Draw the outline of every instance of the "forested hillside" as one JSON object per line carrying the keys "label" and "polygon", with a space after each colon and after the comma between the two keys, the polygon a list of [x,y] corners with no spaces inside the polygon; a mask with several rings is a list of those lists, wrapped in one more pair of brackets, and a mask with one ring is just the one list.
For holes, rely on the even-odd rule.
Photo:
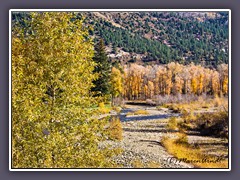
{"label": "forested hillside", "polygon": [[[215,67],[219,64],[224,63],[228,63],[228,13],[226,12],[83,12],[76,14],[76,18],[85,18],[85,25],[92,27],[89,33],[97,39],[103,38],[107,47],[108,56],[114,61],[120,61],[124,63],[128,62],[132,62],[158,64],[166,64],[173,61],[176,61],[183,64],[188,64],[192,62],[206,66],[211,66]],[[23,24],[22,19],[26,18],[27,14],[16,14],[13,17],[14,22],[19,21]]]}
{"label": "forested hillside", "polygon": [[[94,28],[94,34],[103,38],[107,46],[111,47],[112,59],[116,58],[135,62],[136,61],[141,60],[145,62],[153,61],[155,63],[168,63],[174,61],[187,64],[191,62],[200,63],[204,65],[215,65],[223,63],[228,63],[228,14],[223,12],[213,13],[167,12],[108,12],[98,13],[87,13],[86,18]],[[121,50],[128,53],[121,53]]]}

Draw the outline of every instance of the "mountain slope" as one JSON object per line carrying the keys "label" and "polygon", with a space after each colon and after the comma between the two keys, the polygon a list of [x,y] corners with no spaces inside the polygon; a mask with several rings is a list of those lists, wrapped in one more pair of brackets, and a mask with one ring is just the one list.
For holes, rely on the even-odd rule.
{"label": "mountain slope", "polygon": [[[155,63],[167,63],[173,61],[177,61],[183,63],[188,63],[193,61],[196,63],[200,63],[208,65],[214,65],[222,63],[228,63],[228,13],[224,12],[99,12],[95,13],[86,13],[86,18],[88,22],[91,18],[91,23],[94,27],[94,34],[104,39],[110,54],[112,49],[111,58],[130,61],[136,61],[138,60],[146,62],[152,61]],[[122,50],[129,56],[121,56]]]}
{"label": "mountain slope", "polygon": [[[94,29],[89,31],[90,35],[97,39],[102,38],[104,39],[108,55],[111,60],[123,63],[136,62],[141,64],[145,63],[160,64],[165,64],[174,61],[185,64],[192,62],[203,65],[216,67],[217,64],[228,63],[228,56],[229,52],[228,41],[229,28],[228,21],[228,12],[79,12],[76,16],[76,18],[80,18],[84,17],[86,26],[90,26]],[[24,19],[30,20],[29,13],[14,13],[12,19],[13,19],[13,23],[18,22],[24,26],[25,24]]]}

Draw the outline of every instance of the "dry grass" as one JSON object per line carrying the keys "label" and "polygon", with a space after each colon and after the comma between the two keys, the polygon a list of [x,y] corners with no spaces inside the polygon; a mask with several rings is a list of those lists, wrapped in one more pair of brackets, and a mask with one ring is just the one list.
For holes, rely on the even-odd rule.
{"label": "dry grass", "polygon": [[186,111],[183,111],[181,116],[182,122],[183,125],[185,122],[185,126],[186,124],[191,125],[194,121],[195,123],[196,118],[197,118],[196,114],[194,114],[192,110],[188,111],[184,110]]}
{"label": "dry grass", "polygon": [[113,140],[122,140],[123,138],[122,134],[123,134],[122,124],[121,123],[119,118],[112,118],[114,119],[110,120],[110,123],[108,128],[109,134],[110,139]]}
{"label": "dry grass", "polygon": [[[171,117],[168,121],[166,127],[167,130],[171,132],[172,131],[184,132],[189,129],[192,129],[192,125],[193,124],[189,123],[190,122],[182,119],[183,118]],[[189,119],[191,116],[192,115],[189,115]]]}
{"label": "dry grass", "polygon": [[[182,132],[190,130],[195,130],[199,131],[202,135],[222,137],[228,138],[228,101],[226,98],[222,98],[216,97],[212,99],[207,100],[199,97],[197,101],[186,103],[170,104],[166,104],[162,106],[171,110],[174,112],[181,113],[181,118],[171,118],[167,124],[167,128],[171,130],[177,130],[183,133],[177,133],[177,139],[171,139],[166,137],[162,139],[162,145],[166,148],[168,152],[180,160],[183,159],[187,160],[187,163],[193,164],[195,167],[204,168],[228,168],[228,159],[221,159],[217,162],[218,156],[217,158],[216,154],[224,154],[220,151],[225,151],[225,149],[216,149],[213,151],[215,155],[209,153],[203,145],[197,143],[189,144],[187,135]],[[213,144],[209,143],[206,148],[214,148],[214,142]]]}
{"label": "dry grass", "polygon": [[202,152],[200,148],[195,148],[188,143],[186,135],[180,134],[177,139],[171,139],[166,137],[161,140],[163,141],[161,141],[163,145],[167,150],[167,151],[178,159],[184,161],[185,158],[185,162],[188,163],[193,164],[195,167],[200,168],[228,168],[228,160],[226,159],[222,159],[216,160],[219,159],[215,156],[207,154]]}
{"label": "dry grass", "polygon": [[215,98],[206,100],[204,99],[200,96],[197,101],[193,101],[188,103],[177,103],[165,104],[161,106],[158,106],[159,110],[162,107],[167,108],[175,113],[183,113],[184,111],[191,112],[189,111],[194,111],[203,109],[205,110],[210,108],[215,109],[219,109],[223,110],[223,109],[227,110],[228,108],[228,99],[223,97],[221,98],[217,96]]}
{"label": "dry grass", "polygon": [[188,139],[187,135],[184,133],[178,133],[177,136],[178,136],[176,140],[175,141],[176,144],[189,146]]}
{"label": "dry grass", "polygon": [[171,117],[168,122],[167,127],[168,130],[177,130],[178,129],[178,125],[177,118],[175,117]]}
{"label": "dry grass", "polygon": [[212,103],[211,101],[212,106],[217,107],[221,110],[227,110],[228,108],[228,99],[224,98],[221,98],[217,96],[212,100]]}
{"label": "dry grass", "polygon": [[178,104],[172,103],[174,104],[165,104],[161,106],[156,107],[159,109],[161,109],[161,107],[165,108],[169,108],[168,109],[173,111],[175,113],[179,113],[180,111],[180,105]]}
{"label": "dry grass", "polygon": [[145,110],[138,110],[133,112],[129,112],[128,111],[127,116],[136,115],[149,115],[149,112]]}

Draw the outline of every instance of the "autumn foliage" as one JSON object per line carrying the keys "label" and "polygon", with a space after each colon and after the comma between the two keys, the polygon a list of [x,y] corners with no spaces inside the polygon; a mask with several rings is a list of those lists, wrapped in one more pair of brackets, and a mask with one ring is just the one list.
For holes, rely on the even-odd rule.
{"label": "autumn foliage", "polygon": [[[114,98],[133,100],[146,100],[152,103],[155,98],[160,95],[166,95],[191,94],[195,96],[206,94],[220,96],[228,94],[228,64],[220,64],[216,70],[193,64],[185,65],[172,62],[164,65],[151,65],[144,66],[136,64],[129,64],[119,68],[111,66],[105,53],[104,40],[100,41],[94,51],[94,40],[89,34],[89,29],[85,25],[83,19],[78,19],[74,13],[56,12],[29,13],[29,19],[22,24],[15,24],[12,28],[11,69],[12,77],[12,103],[11,116],[12,164],[12,168],[95,168],[112,167],[111,157],[116,154],[114,149],[108,148],[103,149],[99,148],[99,144],[107,139],[122,140],[122,127],[120,119],[114,119],[107,123],[107,118],[98,119],[99,115],[110,113],[110,108],[105,107],[105,95],[108,102],[112,98],[112,105],[116,105]],[[137,111],[130,115],[148,115],[147,111]],[[98,104],[98,110],[94,109]],[[105,128],[109,123],[109,129]],[[176,124],[174,119],[172,125]]]}
{"label": "autumn foliage", "polygon": [[88,36],[88,29],[84,26],[82,20],[73,20],[73,13],[53,12],[46,12],[42,13],[30,13],[31,20],[26,21],[26,26],[17,25],[13,27],[12,34],[12,142],[12,168],[85,168],[108,167],[112,165],[109,159],[112,155],[113,151],[106,149],[99,149],[99,143],[105,140],[107,135],[104,126],[108,123],[104,120],[98,121],[96,112],[90,109],[92,106],[97,104],[96,98],[92,97],[90,89],[93,87],[93,80],[97,79],[97,74],[93,73],[96,64],[93,60],[94,51],[92,39]]}
{"label": "autumn foliage", "polygon": [[189,65],[184,65],[172,62],[166,65],[145,66],[134,64],[126,65],[124,68],[124,97],[130,100],[148,99],[149,98],[151,99],[159,95],[193,94],[198,95],[204,94],[217,95],[228,95],[228,64],[223,64],[219,65],[217,69],[206,68],[200,65],[195,65],[192,63]]}

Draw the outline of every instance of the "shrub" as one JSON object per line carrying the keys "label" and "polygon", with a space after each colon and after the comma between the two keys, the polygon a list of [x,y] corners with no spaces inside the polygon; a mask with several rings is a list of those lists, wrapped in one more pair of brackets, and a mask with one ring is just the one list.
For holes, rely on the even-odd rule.
{"label": "shrub", "polygon": [[187,110],[183,110],[182,112],[182,116],[181,116],[184,121],[184,122],[189,123],[194,122],[196,120],[196,116],[193,112],[192,110],[188,111]]}
{"label": "shrub", "polygon": [[196,120],[194,123],[196,129],[200,131],[201,134],[206,135],[211,135],[221,137],[228,137],[228,125],[229,121],[228,114],[226,111],[219,111],[217,112],[209,113],[205,113],[198,115]]}
{"label": "shrub", "polygon": [[176,117],[171,117],[168,122],[167,127],[168,130],[176,130],[179,128],[177,127],[178,125]]}
{"label": "shrub", "polygon": [[[165,104],[163,105],[162,106],[162,107],[167,108],[170,110],[172,110],[173,113],[180,113],[182,108],[183,107],[178,104]],[[159,107],[158,109],[160,109]]]}
{"label": "shrub", "polygon": [[185,130],[192,129],[192,124],[184,120],[182,120],[178,122],[178,125],[179,131],[183,132]]}
{"label": "shrub", "polygon": [[121,135],[123,134],[122,125],[119,118],[114,117],[110,120],[110,124],[108,128],[109,134],[109,138],[112,140],[122,140],[123,136]]}
{"label": "shrub", "polygon": [[101,114],[105,114],[110,112],[111,108],[105,106],[104,102],[100,102],[98,106],[99,107],[99,111]]}

